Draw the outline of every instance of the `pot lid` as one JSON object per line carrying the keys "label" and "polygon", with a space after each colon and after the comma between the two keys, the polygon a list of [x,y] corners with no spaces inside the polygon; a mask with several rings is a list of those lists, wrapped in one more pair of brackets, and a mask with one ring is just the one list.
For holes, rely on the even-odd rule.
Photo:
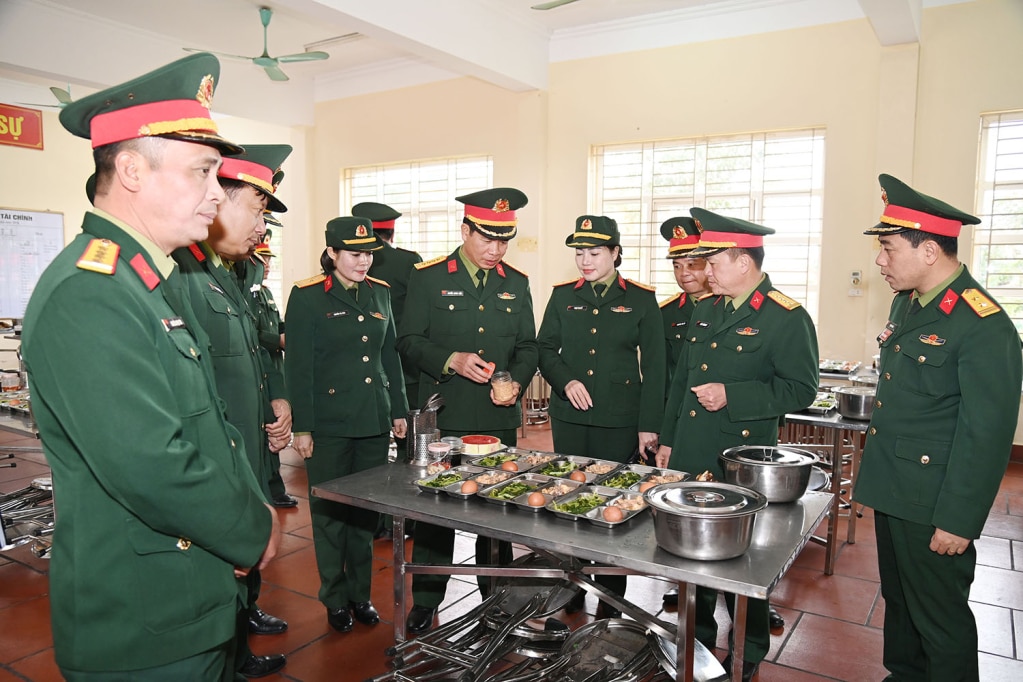
{"label": "pot lid", "polygon": [[656,486],[643,493],[648,503],[657,510],[688,516],[705,516],[720,517],[744,515],[754,513],[767,506],[767,498],[760,493],[744,487],[720,482],[678,482]]}
{"label": "pot lid", "polygon": [[834,392],[837,393],[851,395],[861,395],[874,396],[876,393],[876,386],[844,386],[835,388]]}
{"label": "pot lid", "polygon": [[738,447],[730,448],[721,453],[720,458],[728,461],[761,465],[799,466],[813,464],[820,460],[817,456],[809,452],[794,448],[766,446],[740,446]]}

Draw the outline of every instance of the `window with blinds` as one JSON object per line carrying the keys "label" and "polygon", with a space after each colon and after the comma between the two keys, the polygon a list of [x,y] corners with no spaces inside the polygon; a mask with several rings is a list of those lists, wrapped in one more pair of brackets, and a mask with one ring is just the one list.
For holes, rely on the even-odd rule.
{"label": "window with blinds", "polygon": [[284,291],[284,284],[282,278],[281,266],[283,251],[283,238],[281,234],[281,229],[275,226],[267,225],[271,233],[271,240],[266,240],[270,247],[271,252],[276,256],[268,259],[269,263],[267,267],[268,272],[264,278],[264,283],[270,291],[279,309],[283,311],[283,303],[286,296],[291,291]]}
{"label": "window with blinds", "polygon": [[1023,334],[1023,110],[982,116],[981,120],[980,143],[975,213],[983,222],[974,227],[974,242],[971,272],[1007,312]]}
{"label": "window with blinds", "polygon": [[492,157],[468,157],[398,163],[394,164],[345,169],[342,185],[342,214],[347,214],[351,207],[362,201],[373,201],[388,204],[403,214],[398,222],[394,237],[394,245],[415,251],[425,259],[448,254],[461,244],[460,226],[464,210],[464,206],[456,201],[454,197],[492,187],[493,166]]}
{"label": "window with blinds", "polygon": [[792,131],[596,146],[591,154],[590,199],[593,213],[617,219],[622,236],[623,260],[620,270],[627,276],[655,286],[661,299],[679,291],[659,228],[664,219],[686,214],[693,205],[774,228],[777,233],[765,239],[765,270],[779,289],[801,302],[816,321],[819,295],[825,136],[823,128]]}

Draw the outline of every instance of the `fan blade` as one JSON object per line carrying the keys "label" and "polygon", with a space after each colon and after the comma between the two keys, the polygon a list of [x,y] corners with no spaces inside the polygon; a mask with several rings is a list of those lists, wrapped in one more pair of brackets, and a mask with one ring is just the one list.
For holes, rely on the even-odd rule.
{"label": "fan blade", "polygon": [[210,53],[220,57],[248,61],[254,59],[250,56],[247,56],[218,52],[210,50],[185,47],[182,50],[190,52],[197,52]]}
{"label": "fan blade", "polygon": [[49,88],[51,92],[60,104],[61,107],[72,102],[70,91],[70,85],[66,90],[55,86]]}
{"label": "fan blade", "polygon": [[19,106],[23,106],[35,108],[39,108],[58,109],[63,108],[64,105],[50,104],[44,104],[24,102],[16,102]]}
{"label": "fan blade", "polygon": [[274,81],[288,81],[289,77],[275,64],[270,65],[262,65],[269,78]]}
{"label": "fan blade", "polygon": [[558,7],[576,2],[578,0],[551,0],[553,1],[546,2],[531,6],[531,9],[544,11],[553,9]]}
{"label": "fan blade", "polygon": [[330,57],[330,53],[319,51],[297,53],[281,56],[276,58],[277,61],[282,63],[324,60]]}

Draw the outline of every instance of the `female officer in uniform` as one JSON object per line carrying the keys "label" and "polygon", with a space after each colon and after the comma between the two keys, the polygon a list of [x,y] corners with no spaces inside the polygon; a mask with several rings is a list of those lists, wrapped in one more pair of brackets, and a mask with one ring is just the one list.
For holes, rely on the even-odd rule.
{"label": "female officer in uniform", "polygon": [[[559,453],[625,462],[633,452],[656,448],[664,407],[666,359],[661,313],[653,289],[621,277],[616,268],[621,262],[620,237],[616,221],[608,217],[583,215],[577,218],[575,232],[566,239],[566,245],[575,249],[575,261],[581,277],[555,286],[546,309],[538,336],[540,371],[552,388],[550,411],[554,449]],[[620,594],[624,594],[625,576],[602,576],[599,582]],[[598,615],[614,616],[618,614],[602,603]],[[582,605],[578,599],[568,609],[577,611]]]}
{"label": "female officer in uniform", "polygon": [[[399,438],[405,435],[407,406],[387,283],[366,276],[373,259],[371,251],[380,248],[380,239],[374,235],[370,219],[339,216],[326,224],[326,248],[321,258],[323,274],[295,283],[287,306],[288,351],[284,360],[290,389],[293,393],[294,447],[305,460],[310,486],[386,463],[390,430]],[[380,620],[370,600],[373,537],[378,514],[309,496],[315,548],[321,583],[319,598],[326,608],[328,623],[340,633],[352,630],[353,618],[369,626]]]}

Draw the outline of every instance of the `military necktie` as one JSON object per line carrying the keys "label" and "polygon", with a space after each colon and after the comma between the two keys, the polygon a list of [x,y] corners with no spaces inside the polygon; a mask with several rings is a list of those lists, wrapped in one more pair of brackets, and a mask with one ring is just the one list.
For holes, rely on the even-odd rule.
{"label": "military necktie", "polygon": [[606,288],[606,285],[602,283],[598,283],[593,286],[593,288],[595,295],[598,299],[602,297],[604,292]]}
{"label": "military necktie", "polygon": [[486,275],[483,269],[476,270],[475,276],[478,280],[477,285],[477,290],[482,290],[484,286],[484,282]]}

